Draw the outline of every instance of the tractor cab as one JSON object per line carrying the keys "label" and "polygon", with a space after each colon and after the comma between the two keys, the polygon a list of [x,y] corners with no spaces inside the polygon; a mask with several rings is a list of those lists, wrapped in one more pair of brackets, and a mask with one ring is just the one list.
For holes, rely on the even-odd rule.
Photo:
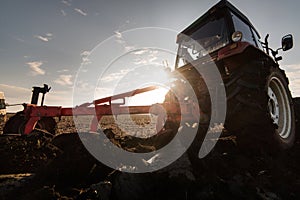
{"label": "tractor cab", "polygon": [[[178,51],[175,68],[181,67],[188,63],[203,58],[207,58],[208,54],[214,61],[224,59],[224,52],[228,56],[234,55],[229,52],[235,48],[241,50],[234,52],[234,54],[239,53],[249,46],[255,47],[255,51],[258,49],[265,53],[269,54],[269,49],[267,39],[264,43],[260,41],[260,35],[246,16],[230,3],[226,0],[222,0],[210,9],[202,16],[180,33],[177,37]],[[282,40],[284,46],[281,49],[288,46],[292,46],[292,39],[290,35]],[[240,42],[245,45],[236,45]],[[273,60],[277,61],[275,56]]]}

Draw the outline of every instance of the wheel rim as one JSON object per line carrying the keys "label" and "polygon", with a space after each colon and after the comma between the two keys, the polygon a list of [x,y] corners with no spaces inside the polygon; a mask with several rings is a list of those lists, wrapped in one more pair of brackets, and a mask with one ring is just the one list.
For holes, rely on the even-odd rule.
{"label": "wheel rim", "polygon": [[269,82],[268,89],[269,102],[268,103],[269,112],[274,124],[278,126],[277,130],[280,137],[284,139],[288,138],[290,136],[291,132],[292,118],[289,98],[286,90],[282,82],[279,78],[275,77],[272,77]]}

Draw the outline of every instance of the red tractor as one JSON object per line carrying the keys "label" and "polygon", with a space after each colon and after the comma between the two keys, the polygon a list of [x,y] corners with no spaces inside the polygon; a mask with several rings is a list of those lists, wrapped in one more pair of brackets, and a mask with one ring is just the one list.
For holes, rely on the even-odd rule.
{"label": "red tractor", "polygon": [[[225,127],[229,132],[238,133],[252,126],[264,127],[268,125],[271,129],[272,134],[268,135],[261,135],[261,137],[269,137],[268,140],[274,140],[282,148],[287,148],[293,145],[295,138],[295,120],[293,103],[291,94],[288,86],[289,82],[284,70],[280,69],[278,62],[283,58],[277,54],[279,50],[287,51],[293,47],[293,38],[290,33],[282,38],[282,46],[276,50],[271,49],[268,44],[268,34],[262,42],[259,34],[247,17],[226,0],[222,0],[210,9],[202,16],[179,34],[177,40],[179,46],[175,69],[188,80],[197,95],[200,109],[208,116],[208,120],[215,114],[211,112],[212,108],[209,96],[211,96],[204,77],[198,74],[197,69],[206,67],[212,63],[217,66],[223,80],[226,92],[227,110],[226,114]],[[196,41],[201,47],[195,45]]]}

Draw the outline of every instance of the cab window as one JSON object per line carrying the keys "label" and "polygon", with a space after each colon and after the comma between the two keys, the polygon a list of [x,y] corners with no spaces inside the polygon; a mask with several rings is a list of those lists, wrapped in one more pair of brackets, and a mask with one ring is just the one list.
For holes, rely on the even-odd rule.
{"label": "cab window", "polygon": [[243,36],[242,41],[244,41],[248,42],[253,45],[256,46],[257,46],[257,45],[253,36],[250,26],[249,26],[245,23],[238,17],[235,14],[231,13],[234,26],[235,30],[235,31],[239,31],[243,33]]}
{"label": "cab window", "polygon": [[257,44],[257,47],[262,50],[264,49],[260,41],[260,38],[254,30],[252,30],[255,40]]}

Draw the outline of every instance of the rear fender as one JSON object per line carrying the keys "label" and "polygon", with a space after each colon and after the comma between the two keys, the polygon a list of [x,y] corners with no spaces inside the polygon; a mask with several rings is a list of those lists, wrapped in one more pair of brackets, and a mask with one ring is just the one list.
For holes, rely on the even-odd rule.
{"label": "rear fender", "polygon": [[238,42],[229,45],[225,47],[218,51],[218,56],[217,60],[222,62],[227,69],[225,70],[229,72],[230,72],[246,64],[251,63],[249,62],[258,64],[262,66],[278,66],[278,65],[270,56],[260,49],[247,42]]}
{"label": "rear fender", "polygon": [[229,57],[239,54],[243,53],[249,46],[253,46],[250,43],[246,42],[237,42],[226,46],[218,51],[218,60],[222,60]]}

